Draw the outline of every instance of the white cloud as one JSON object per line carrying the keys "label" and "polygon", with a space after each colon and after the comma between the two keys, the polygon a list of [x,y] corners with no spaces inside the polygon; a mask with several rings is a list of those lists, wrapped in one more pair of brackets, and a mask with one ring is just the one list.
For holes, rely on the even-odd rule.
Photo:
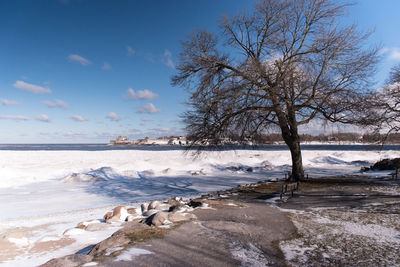
{"label": "white cloud", "polygon": [[110,64],[108,62],[104,62],[102,68],[104,70],[110,70],[111,68]]}
{"label": "white cloud", "polygon": [[145,122],[152,121],[151,119],[144,117],[145,118],[141,118],[141,121]]}
{"label": "white cloud", "polygon": [[174,69],[175,68],[175,64],[172,59],[172,54],[167,48],[164,52],[163,59],[163,63],[169,67]]}
{"label": "white cloud", "polygon": [[61,133],[62,136],[70,138],[83,137],[87,137],[87,133],[80,132],[76,132],[68,131],[70,132]]}
{"label": "white cloud", "polygon": [[46,100],[45,100],[41,102],[47,106],[47,107],[51,108],[58,107],[64,109],[68,109],[68,104],[61,100],[57,100],[54,102]]}
{"label": "white cloud", "polygon": [[127,45],[126,47],[127,55],[130,56],[134,55],[135,53],[135,51],[131,46]]}
{"label": "white cloud", "polygon": [[400,47],[385,47],[380,50],[380,54],[382,54],[387,55],[388,59],[393,60],[400,60]]}
{"label": "white cloud", "polygon": [[73,120],[80,122],[88,121],[88,119],[79,115],[72,115],[70,118]]}
{"label": "white cloud", "polygon": [[107,115],[107,119],[108,118],[113,121],[120,121],[120,119],[117,115],[116,113],[112,112],[111,112]]}
{"label": "white cloud", "polygon": [[16,88],[20,89],[24,91],[31,92],[37,94],[48,94],[52,93],[51,89],[36,85],[27,83],[23,81],[18,80],[12,85]]}
{"label": "white cloud", "polygon": [[169,128],[163,127],[165,128],[160,127],[162,128],[153,128],[149,130],[153,131],[164,132],[168,132],[172,130]]}
{"label": "white cloud", "polygon": [[43,114],[42,114],[38,116],[37,115],[36,120],[44,122],[49,122],[47,123],[51,122],[51,120],[47,115]]}
{"label": "white cloud", "polygon": [[149,136],[157,137],[166,136],[178,136],[185,135],[184,131],[182,129],[172,128],[161,127],[159,128],[153,128],[143,133],[144,135]]}
{"label": "white cloud", "polygon": [[134,100],[141,99],[145,99],[149,100],[150,99],[154,99],[159,97],[159,95],[151,91],[146,89],[144,90],[138,90],[136,93],[132,88],[128,88],[126,95],[126,98]]}
{"label": "white cloud", "polygon": [[161,112],[161,110],[156,108],[152,103],[150,103],[145,105],[144,105],[138,108],[137,112],[140,113],[145,113],[152,114]]}
{"label": "white cloud", "polygon": [[20,104],[16,101],[5,99],[0,99],[1,102],[3,106],[6,106],[17,105]]}
{"label": "white cloud", "polygon": [[17,115],[0,115],[0,119],[16,120],[21,120],[25,121],[30,120],[30,118],[25,116]]}
{"label": "white cloud", "polygon": [[69,61],[78,63],[84,66],[87,66],[91,64],[91,63],[92,62],[87,59],[77,54],[70,54],[68,57],[68,59]]}

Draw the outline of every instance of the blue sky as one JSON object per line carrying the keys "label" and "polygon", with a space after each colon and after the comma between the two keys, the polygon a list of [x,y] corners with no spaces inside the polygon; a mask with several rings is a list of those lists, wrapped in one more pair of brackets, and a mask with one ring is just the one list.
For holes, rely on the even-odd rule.
{"label": "blue sky", "polygon": [[[0,143],[105,143],[118,135],[127,135],[132,138],[182,134],[182,126],[179,122],[179,116],[185,109],[184,103],[188,96],[184,89],[170,86],[170,77],[176,73],[175,67],[180,49],[180,42],[195,28],[218,31],[218,21],[223,14],[233,15],[243,8],[250,9],[255,1],[213,0],[132,1],[68,0],[8,1],[0,1]],[[377,76],[378,86],[382,85],[391,67],[400,62],[400,37],[398,33],[400,0],[363,0],[350,8],[344,22],[354,22],[364,31],[375,28],[375,32],[370,39],[371,45],[380,45],[382,49],[382,59]]]}

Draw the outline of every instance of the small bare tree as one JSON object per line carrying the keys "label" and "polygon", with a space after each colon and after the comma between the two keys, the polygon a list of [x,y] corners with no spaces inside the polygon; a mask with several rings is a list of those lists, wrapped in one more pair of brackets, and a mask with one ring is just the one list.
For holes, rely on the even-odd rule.
{"label": "small bare tree", "polygon": [[386,137],[392,133],[396,133],[400,132],[400,64],[392,68],[388,81],[384,87],[367,97],[364,105],[369,106],[364,108],[363,117],[361,121],[362,125],[372,127],[376,133],[383,133],[383,141],[385,141]]}
{"label": "small bare tree", "polygon": [[216,143],[221,139],[238,133],[242,140],[248,140],[272,126],[280,129],[283,139],[290,149],[292,160],[292,179],[297,180],[304,178],[298,126],[305,125],[314,119],[321,118],[334,122],[349,123],[357,101],[364,92],[375,66],[377,59],[377,49],[364,49],[364,44],[369,34],[360,34],[354,25],[344,27],[339,24],[338,19],[344,13],[346,6],[330,0],[266,0],[259,2],[251,13],[243,13],[231,18],[225,16],[221,22],[221,32],[218,36],[206,31],[194,31],[188,39],[182,42],[183,49],[178,66],[178,74],[172,78],[173,85],[180,85],[188,89],[191,94],[189,102],[190,108],[184,115],[188,133],[195,144],[204,143]]}

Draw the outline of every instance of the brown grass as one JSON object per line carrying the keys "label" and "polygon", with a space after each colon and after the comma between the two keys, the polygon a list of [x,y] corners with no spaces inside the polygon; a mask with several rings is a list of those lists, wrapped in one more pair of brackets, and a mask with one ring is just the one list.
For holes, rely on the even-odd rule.
{"label": "brown grass", "polygon": [[163,228],[151,227],[144,229],[136,230],[132,232],[126,233],[125,234],[130,240],[130,245],[133,245],[142,242],[149,241],[149,240],[162,238],[167,232],[180,226],[181,224],[176,223],[169,228]]}

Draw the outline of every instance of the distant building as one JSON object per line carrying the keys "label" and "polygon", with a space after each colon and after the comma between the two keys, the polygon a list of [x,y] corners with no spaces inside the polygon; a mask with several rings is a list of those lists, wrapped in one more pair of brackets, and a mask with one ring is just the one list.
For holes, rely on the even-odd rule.
{"label": "distant building", "polygon": [[110,145],[187,145],[188,143],[186,137],[183,136],[166,138],[167,137],[165,137],[154,139],[147,137],[133,141],[128,139],[126,136],[119,136],[114,140],[110,140]]}
{"label": "distant building", "polygon": [[118,136],[115,140],[111,140],[110,143],[110,145],[131,145],[135,143],[127,138],[129,137],[123,136]]}
{"label": "distant building", "polygon": [[168,141],[168,145],[185,145],[187,144],[187,140],[186,137],[180,136],[178,137],[171,137]]}

